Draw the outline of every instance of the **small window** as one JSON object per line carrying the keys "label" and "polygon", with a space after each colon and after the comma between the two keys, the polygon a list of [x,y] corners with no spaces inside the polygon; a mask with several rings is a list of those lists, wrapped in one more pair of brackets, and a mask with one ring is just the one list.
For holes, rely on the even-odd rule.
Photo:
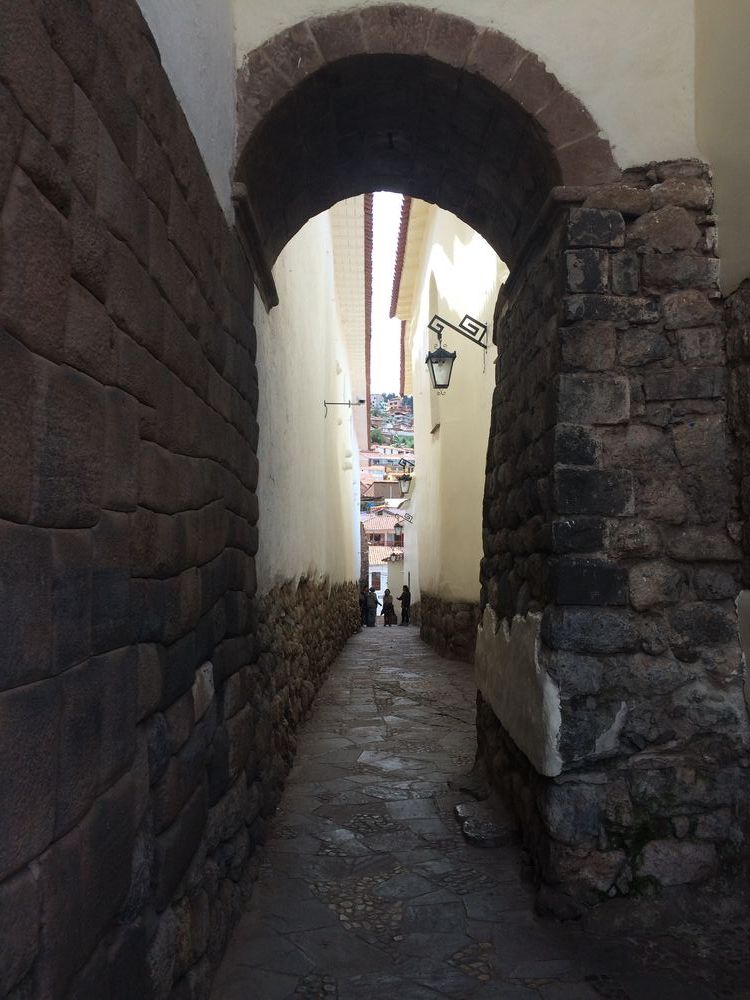
{"label": "small window", "polygon": [[381,590],[381,573],[378,571],[373,571],[371,574],[371,586],[377,590]]}

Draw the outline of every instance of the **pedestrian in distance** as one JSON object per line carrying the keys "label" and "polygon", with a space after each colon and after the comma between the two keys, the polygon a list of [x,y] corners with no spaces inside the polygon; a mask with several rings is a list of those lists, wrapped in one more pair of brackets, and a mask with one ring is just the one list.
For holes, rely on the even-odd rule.
{"label": "pedestrian in distance", "polygon": [[370,587],[369,591],[367,594],[367,627],[375,627],[377,614],[377,609],[380,604],[374,587]]}
{"label": "pedestrian in distance", "polygon": [[408,586],[404,585],[401,595],[399,595],[397,599],[401,604],[401,620],[400,625],[409,625],[410,617],[410,612],[411,594]]}
{"label": "pedestrian in distance", "polygon": [[389,627],[398,622],[394,608],[393,599],[389,588],[384,591],[383,605],[384,627]]}

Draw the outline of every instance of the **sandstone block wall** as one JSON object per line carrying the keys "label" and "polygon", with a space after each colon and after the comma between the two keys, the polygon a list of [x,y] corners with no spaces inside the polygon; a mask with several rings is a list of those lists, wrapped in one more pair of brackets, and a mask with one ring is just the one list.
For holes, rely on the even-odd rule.
{"label": "sandstone block wall", "polygon": [[479,621],[479,605],[475,603],[447,601],[435,595],[428,594],[423,591],[420,598],[419,613],[420,635],[423,640],[431,645],[441,656],[469,663],[473,662],[477,628]]}
{"label": "sandstone block wall", "polygon": [[535,611],[542,615],[538,659],[560,691],[562,774],[542,780],[502,732],[487,705],[479,705],[480,745],[518,806],[544,875],[599,892],[627,892],[642,879],[695,881],[738,859],[748,835],[748,722],[734,601],[740,587],[741,545],[737,450],[728,432],[725,333],[717,283],[716,230],[708,171],[699,163],[673,163],[628,172],[622,184],[557,193],[566,202],[509,282],[496,331],[501,356],[487,468],[483,597],[501,620]]}
{"label": "sandstone block wall", "polygon": [[[224,216],[137,4],[86,0],[17,0],[0,5],[0,575],[0,755],[0,997],[204,998],[253,870],[249,861],[288,764],[293,728],[308,704],[324,662],[351,628],[344,591],[316,595],[305,619],[314,649],[276,652],[267,619],[254,604],[257,537],[257,397],[252,273]],[[305,606],[309,587],[287,599]]]}

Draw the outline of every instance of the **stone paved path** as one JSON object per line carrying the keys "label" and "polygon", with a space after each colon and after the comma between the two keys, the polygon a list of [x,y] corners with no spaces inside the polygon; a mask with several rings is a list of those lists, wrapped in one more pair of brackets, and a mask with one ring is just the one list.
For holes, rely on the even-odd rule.
{"label": "stone paved path", "polygon": [[431,1000],[438,997],[511,1000],[701,1000],[750,998],[750,923],[743,924],[734,909],[724,915],[734,939],[691,924],[690,904],[669,903],[668,914],[656,903],[609,902],[580,922],[562,924],[534,916],[534,890],[519,846],[484,848],[468,845],[454,816],[453,806],[470,798],[460,790],[474,761],[474,690],[471,668],[437,658],[419,639],[417,628],[378,628],[354,636],[335,664],[300,735],[297,758],[263,852],[260,879],[215,981],[212,1000]]}

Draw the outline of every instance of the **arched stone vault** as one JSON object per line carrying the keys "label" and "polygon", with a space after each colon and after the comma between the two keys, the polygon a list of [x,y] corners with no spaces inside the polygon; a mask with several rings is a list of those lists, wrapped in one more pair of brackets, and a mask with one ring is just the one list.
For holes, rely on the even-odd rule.
{"label": "arched stone vault", "polygon": [[749,738],[734,598],[739,590],[738,501],[735,451],[727,431],[726,364],[709,170],[698,161],[651,164],[621,172],[590,114],[534,56],[500,33],[416,6],[382,5],[314,19],[287,30],[248,55],[238,75],[238,154],[235,195],[239,225],[266,306],[277,301],[270,269],[284,245],[305,221],[340,199],[383,187],[438,203],[479,231],[512,268],[496,310],[494,337],[500,353],[487,458],[483,520],[482,619],[477,645],[479,750],[518,808],[527,841],[544,877],[591,894],[629,892],[635,880],[700,881],[733,856],[748,834],[748,804],[743,772]]}
{"label": "arched stone vault", "polygon": [[620,174],[611,151],[588,112],[533,55],[506,36],[445,13],[404,5],[385,5],[323,17],[299,24],[276,36],[247,57],[237,78],[239,200],[262,291],[269,306],[276,298],[269,271],[282,247],[308,219],[341,199],[372,190],[393,190],[434,202],[457,215],[481,234],[512,265],[551,189],[558,185],[586,185],[615,179]]}

